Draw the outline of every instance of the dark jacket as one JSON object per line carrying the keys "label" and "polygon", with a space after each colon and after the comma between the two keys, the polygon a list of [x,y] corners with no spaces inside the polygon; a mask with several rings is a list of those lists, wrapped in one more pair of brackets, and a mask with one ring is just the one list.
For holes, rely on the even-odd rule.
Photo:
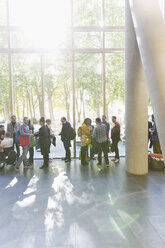
{"label": "dark jacket", "polygon": [[154,132],[152,134],[152,141],[159,141],[158,133],[157,130],[155,122],[153,125],[153,128],[152,128]]}
{"label": "dark jacket", "polygon": [[42,126],[39,130],[39,141],[41,150],[41,154],[44,155],[48,154],[49,152],[50,154],[50,131],[46,125]]}
{"label": "dark jacket", "polygon": [[112,142],[119,142],[120,140],[120,134],[117,128],[112,128],[111,132],[111,136]]}
{"label": "dark jacket", "polygon": [[69,141],[70,141],[70,136],[71,126],[69,122],[65,122],[62,126],[61,134],[60,132],[62,142]]}

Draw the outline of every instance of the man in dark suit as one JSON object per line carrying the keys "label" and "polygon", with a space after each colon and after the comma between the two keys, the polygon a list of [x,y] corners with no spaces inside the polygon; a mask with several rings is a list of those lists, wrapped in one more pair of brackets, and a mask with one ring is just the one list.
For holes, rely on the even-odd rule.
{"label": "man in dark suit", "polygon": [[63,159],[65,162],[69,162],[71,161],[71,157],[70,146],[71,148],[70,135],[71,126],[70,123],[65,119],[67,118],[63,117],[61,118],[62,128],[61,133],[59,134],[61,137],[61,139],[63,143],[66,153],[65,158]]}

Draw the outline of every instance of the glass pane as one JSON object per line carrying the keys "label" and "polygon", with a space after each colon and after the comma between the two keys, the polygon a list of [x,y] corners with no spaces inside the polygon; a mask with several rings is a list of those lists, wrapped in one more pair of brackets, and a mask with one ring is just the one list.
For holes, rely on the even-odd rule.
{"label": "glass pane", "polygon": [[101,0],[74,0],[74,25],[77,26],[100,26],[101,22]]}
{"label": "glass pane", "polygon": [[[41,116],[42,110],[42,102],[41,79],[41,74],[40,57],[39,55],[27,54],[15,54],[17,55],[13,55],[13,70],[14,82],[15,104],[15,112],[18,120],[22,123],[23,119],[24,116],[28,116],[31,120],[34,125],[34,129],[36,133],[39,129],[40,125],[39,127],[38,121]],[[35,152],[35,157],[42,157],[41,153]]]}
{"label": "glass pane", "polygon": [[105,35],[105,47],[108,48],[124,48],[124,32],[106,32]]}
{"label": "glass pane", "polygon": [[5,25],[3,26],[7,25],[7,7],[6,9],[7,5],[6,0],[0,0],[0,24],[1,26]]}
{"label": "glass pane", "polygon": [[10,103],[9,78],[9,74],[8,59],[8,55],[6,54],[0,54],[0,88],[1,90],[4,89],[1,92],[0,109],[0,123],[5,123],[5,125],[6,125],[10,118]]}
{"label": "glass pane", "polygon": [[[101,63],[101,55],[99,54],[77,54],[75,58],[75,74],[76,100],[75,104],[76,110],[76,130],[83,123],[84,119],[88,117],[92,119],[93,124],[95,124],[95,118],[100,116],[102,113],[102,86]],[[80,140],[78,136],[77,138],[77,155],[79,154],[80,146]]]}
{"label": "glass pane", "polygon": [[[10,0],[11,10],[11,25],[17,25],[23,27],[24,33],[13,33],[13,46],[16,47],[24,46],[28,45],[28,47],[47,48],[54,48],[58,47],[63,48],[67,47],[71,39],[69,34],[68,36],[67,27],[71,25],[70,10],[70,0],[42,0],[44,1],[38,0]],[[18,43],[19,39],[21,40],[21,44]]]}
{"label": "glass pane", "polygon": [[108,26],[124,26],[124,0],[105,0],[105,25]]}
{"label": "glass pane", "polygon": [[27,28],[31,28],[36,27],[45,31],[48,29],[57,29],[59,30],[69,25],[70,25],[71,20],[70,19],[70,0],[37,0],[10,0],[11,12],[11,24],[14,25],[22,26]]}
{"label": "glass pane", "polygon": [[53,38],[55,39],[50,39],[50,37],[49,36],[44,38],[45,39],[40,39],[40,37],[37,33],[33,34],[33,32],[29,31],[21,32],[21,31],[19,32],[12,32],[12,48],[41,48],[56,49],[60,49],[71,48],[71,33],[65,32],[61,33],[61,37],[57,38],[54,36]]}
{"label": "glass pane", "polygon": [[[125,147],[124,143],[125,131],[125,72],[124,67],[125,61],[124,54],[120,53],[122,54],[106,54],[106,102],[107,106],[106,107],[108,120],[110,120],[113,115],[117,116],[118,121],[121,125],[121,136],[122,142],[120,142],[120,155],[125,155]],[[111,125],[112,127],[112,122]]]}
{"label": "glass pane", "polygon": [[8,33],[4,31],[3,31],[1,32],[0,33],[0,48],[7,48],[8,46]]}
{"label": "glass pane", "polygon": [[97,32],[76,32],[74,35],[75,48],[100,48],[101,46],[101,33]]}
{"label": "glass pane", "polygon": [[[45,57],[45,68],[44,72],[46,97],[46,118],[50,118],[52,121],[52,127],[56,135],[56,143],[57,143],[56,147],[52,147],[51,157],[64,157],[64,151],[63,144],[61,140],[60,136],[58,136],[61,130],[61,124],[60,120],[62,116],[65,116],[72,125],[72,116],[73,112],[72,111],[73,107],[72,102],[72,59],[70,54],[58,54],[48,55],[48,53]],[[72,146],[72,157],[73,155],[73,144]]]}

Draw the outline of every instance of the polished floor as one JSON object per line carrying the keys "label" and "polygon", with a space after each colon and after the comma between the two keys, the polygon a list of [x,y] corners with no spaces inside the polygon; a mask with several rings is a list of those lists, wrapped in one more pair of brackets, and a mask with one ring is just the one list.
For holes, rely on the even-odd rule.
{"label": "polished floor", "polygon": [[45,248],[49,247],[60,248],[165,248],[165,173],[150,172],[148,176],[143,176],[139,177],[130,175],[125,172],[125,159],[122,158],[120,164],[114,165],[112,161],[110,167],[101,172],[97,171],[96,161],[85,167],[80,166],[79,160],[73,160],[70,165],[58,160],[54,160],[49,169],[40,170],[39,167],[43,161],[35,161],[34,169],[25,169],[21,168],[19,173],[12,168],[8,167],[0,170],[0,248]]}

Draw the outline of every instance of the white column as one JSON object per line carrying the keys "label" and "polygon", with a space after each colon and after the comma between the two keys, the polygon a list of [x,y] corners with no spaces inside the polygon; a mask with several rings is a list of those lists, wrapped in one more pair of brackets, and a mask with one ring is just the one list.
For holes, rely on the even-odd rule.
{"label": "white column", "polygon": [[126,48],[125,56],[126,78],[125,92],[126,96],[126,157],[126,168],[127,172],[137,175],[143,175],[148,173],[148,118],[148,104],[147,89],[143,70],[139,51],[137,43],[134,29],[131,15],[128,0],[126,0],[125,3],[126,13],[125,17],[126,21],[126,29],[125,38],[126,36],[125,44]]}
{"label": "white column", "polygon": [[159,136],[161,146],[164,157],[165,157],[165,95],[165,26],[161,12],[157,0],[129,0],[130,4],[133,21],[140,53],[145,75],[150,98],[154,114]]}

